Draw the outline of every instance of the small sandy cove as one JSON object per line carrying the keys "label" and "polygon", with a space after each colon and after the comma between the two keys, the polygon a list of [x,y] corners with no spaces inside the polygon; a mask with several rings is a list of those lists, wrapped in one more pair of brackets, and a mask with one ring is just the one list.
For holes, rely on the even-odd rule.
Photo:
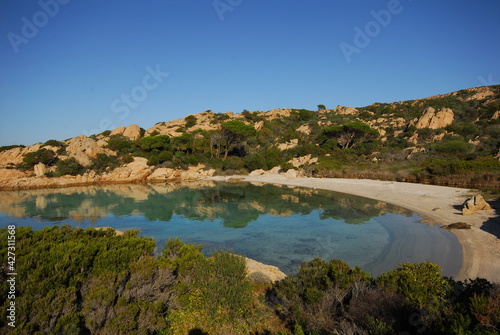
{"label": "small sandy cove", "polygon": [[499,209],[485,210],[469,216],[463,216],[460,211],[463,203],[468,197],[478,194],[468,189],[409,183],[358,179],[320,178],[287,178],[282,175],[263,175],[255,176],[212,177],[207,179],[223,181],[229,181],[233,180],[315,188],[350,194],[383,201],[408,209],[419,214],[430,221],[442,225],[446,225],[458,222],[465,222],[473,226],[471,230],[451,230],[456,236],[463,247],[463,263],[461,269],[455,279],[462,280],[469,278],[473,279],[477,277],[485,278],[494,282],[500,282],[500,222]]}

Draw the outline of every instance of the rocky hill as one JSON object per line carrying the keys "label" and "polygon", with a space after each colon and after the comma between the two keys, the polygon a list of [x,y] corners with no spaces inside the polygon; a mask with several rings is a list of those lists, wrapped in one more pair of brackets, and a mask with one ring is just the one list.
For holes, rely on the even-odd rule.
{"label": "rocky hill", "polygon": [[290,178],[299,175],[333,177],[371,178],[475,187],[484,186],[500,187],[500,85],[467,89],[422,99],[389,103],[377,103],[359,108],[340,106],[330,110],[319,104],[317,110],[293,109],[278,109],[237,113],[215,113],[209,110],[177,120],[161,122],[146,130],[136,125],[124,126],[87,137],[83,135],[63,141],[52,140],[26,147],[14,145],[0,148],[0,189],[8,189],[75,185],[111,182],[161,181],[176,179],[195,179],[216,174],[241,174],[286,173]]}

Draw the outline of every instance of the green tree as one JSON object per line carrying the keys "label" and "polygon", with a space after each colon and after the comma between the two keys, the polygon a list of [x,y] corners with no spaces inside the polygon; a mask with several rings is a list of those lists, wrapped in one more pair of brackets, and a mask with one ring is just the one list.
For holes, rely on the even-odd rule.
{"label": "green tree", "polygon": [[188,128],[195,126],[197,122],[197,120],[196,116],[192,115],[188,115],[190,116],[185,117],[185,119],[184,119],[186,123],[185,122],[185,127]]}
{"label": "green tree", "polygon": [[145,151],[150,151],[155,149],[160,150],[165,150],[169,149],[170,139],[171,138],[167,135],[160,135],[156,136],[153,136],[141,138],[139,141],[140,148]]}
{"label": "green tree", "polygon": [[220,139],[225,147],[224,159],[226,159],[230,150],[232,150],[236,145],[240,144],[250,137],[255,135],[256,131],[254,127],[250,125],[246,125],[243,121],[233,120],[232,121],[228,121],[221,124],[222,129]]}
{"label": "green tree", "polygon": [[108,143],[107,147],[112,150],[116,151],[120,154],[123,154],[129,152],[132,148],[132,142],[127,138],[121,135],[112,135],[108,141]]}
{"label": "green tree", "polygon": [[369,125],[359,121],[354,121],[342,125],[334,126],[330,126],[323,129],[321,134],[325,141],[328,139],[335,139],[341,147],[343,149],[349,148],[353,148],[356,144],[365,142],[377,138],[379,134],[378,130],[372,129]]}

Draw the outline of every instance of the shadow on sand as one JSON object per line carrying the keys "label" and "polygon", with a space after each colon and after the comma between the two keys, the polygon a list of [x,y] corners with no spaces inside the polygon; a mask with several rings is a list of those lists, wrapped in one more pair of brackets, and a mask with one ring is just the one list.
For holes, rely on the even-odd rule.
{"label": "shadow on sand", "polygon": [[494,235],[498,238],[500,238],[500,199],[495,200],[497,201],[489,201],[489,203],[493,208],[495,212],[496,216],[490,219],[483,223],[481,227],[482,230]]}

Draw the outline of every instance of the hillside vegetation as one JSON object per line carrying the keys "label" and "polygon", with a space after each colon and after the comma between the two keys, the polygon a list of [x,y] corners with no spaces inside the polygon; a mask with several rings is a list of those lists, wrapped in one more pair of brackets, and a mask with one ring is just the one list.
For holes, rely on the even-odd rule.
{"label": "hillside vegetation", "polygon": [[326,177],[371,178],[470,187],[500,187],[500,85],[469,89],[424,99],[389,103],[375,103],[369,106],[357,108],[339,106],[330,110],[319,104],[316,110],[294,109],[276,109],[268,111],[244,111],[238,114],[207,111],[178,120],[158,123],[147,131],[137,126],[121,127],[86,138],[82,136],[64,141],[52,140],[29,147],[9,146],[0,148],[0,168],[24,171],[25,175],[44,174],[49,177],[95,173],[101,175],[136,161],[138,157],[146,158],[150,173],[159,168],[184,169],[194,166],[215,170],[216,174],[242,174],[257,170],[268,170],[278,167],[282,172],[294,168],[304,176]]}
{"label": "hillside vegetation", "polygon": [[[376,278],[339,260],[326,261],[318,259],[302,263],[298,273],[274,284],[261,272],[247,277],[244,258],[225,251],[215,252],[209,259],[201,253],[201,246],[187,245],[178,240],[169,240],[160,255],[154,255],[155,245],[153,239],[137,237],[138,231],[130,231],[116,237],[114,230],[79,229],[63,226],[34,231],[27,227],[17,227],[16,232],[16,269],[17,273],[15,289],[16,328],[9,326],[7,317],[9,301],[6,294],[0,296],[1,311],[0,332],[14,334],[309,334],[466,334],[498,334],[500,327],[500,287],[483,279],[461,282],[441,277],[439,266],[430,263],[404,264]],[[8,293],[7,271],[0,271],[0,289]],[[7,247],[5,243],[0,249],[0,257],[7,260]],[[0,238],[5,241],[10,231],[0,228]]]}

